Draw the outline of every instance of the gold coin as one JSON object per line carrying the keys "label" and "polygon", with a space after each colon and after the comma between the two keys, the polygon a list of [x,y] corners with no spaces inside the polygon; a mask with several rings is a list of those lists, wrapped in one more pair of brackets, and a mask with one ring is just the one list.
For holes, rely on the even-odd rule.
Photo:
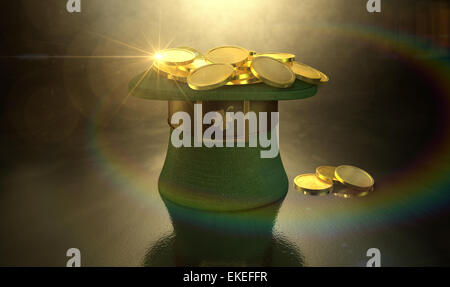
{"label": "gold coin", "polygon": [[246,85],[262,83],[262,81],[255,77],[255,78],[246,79],[244,80],[240,80],[230,81],[225,84],[231,86],[234,85]]}
{"label": "gold coin", "polygon": [[370,189],[366,190],[360,190],[352,189],[343,185],[339,187],[337,187],[335,186],[333,193],[334,196],[344,198],[351,198],[362,197],[366,196],[370,194],[374,191],[374,187],[372,186]]}
{"label": "gold coin", "polygon": [[159,73],[167,76],[168,75],[181,78],[187,78],[189,74],[188,72],[179,70],[176,66],[168,66],[164,64],[156,62],[154,62],[152,66],[153,69]]}
{"label": "gold coin", "polygon": [[223,47],[218,47],[211,50],[206,53],[205,58],[212,63],[223,63],[232,65],[237,66],[243,64],[248,60],[249,56],[249,51],[243,48],[235,46],[221,46]]}
{"label": "gold coin", "polygon": [[194,71],[196,69],[209,64],[204,58],[196,58],[191,64],[180,66],[178,66],[178,69],[182,71],[189,72],[189,73]]}
{"label": "gold coin", "polygon": [[314,195],[325,195],[333,190],[333,181],[324,181],[318,178],[317,178],[315,174],[304,174],[297,176],[294,180],[294,185],[297,190],[305,194]]}
{"label": "gold coin", "polygon": [[309,66],[302,63],[297,62],[293,62],[291,67],[290,67],[295,74],[297,78],[304,81],[309,81],[307,82],[314,81],[311,83],[319,83],[322,77],[319,71]]}
{"label": "gold coin", "polygon": [[195,54],[195,58],[193,62],[189,64],[185,65],[179,65],[178,68],[179,69],[186,72],[191,72],[196,69],[200,67],[208,64],[208,63],[205,59],[203,54],[199,51],[193,48],[185,46],[182,46],[177,48],[182,49],[188,50],[194,53]]}
{"label": "gold coin", "polygon": [[178,49],[182,49],[190,51],[194,53],[196,57],[196,58],[203,57],[204,57],[202,53],[199,51],[193,48],[185,46],[180,46],[182,47],[177,47]]}
{"label": "gold coin", "polygon": [[268,85],[280,88],[287,88],[291,86],[295,81],[295,75],[290,68],[285,65],[274,58],[261,56],[256,58],[252,61],[251,70],[253,74],[259,79]]}
{"label": "gold coin", "polygon": [[177,48],[170,48],[172,49],[167,49],[157,52],[155,56],[156,61],[170,66],[186,65],[192,63],[196,57],[195,53],[189,50]]}
{"label": "gold coin", "polygon": [[295,61],[295,55],[290,53],[265,53],[263,54],[258,54],[253,56],[255,57],[259,57],[264,56],[273,58],[281,62],[286,63],[292,62]]}
{"label": "gold coin", "polygon": [[370,190],[374,184],[374,180],[370,174],[360,168],[348,165],[343,165],[337,167],[335,171],[335,177],[342,183],[346,186],[352,189],[361,190]]}
{"label": "gold coin", "polygon": [[208,90],[217,88],[222,86],[226,84],[231,78],[234,72],[234,70],[232,66],[228,64],[208,64],[197,69],[190,74],[187,79],[187,82],[190,87],[195,90]]}
{"label": "gold coin", "polygon": [[319,72],[321,76],[320,83],[327,83],[329,81],[329,77],[325,74],[319,71]]}
{"label": "gold coin", "polygon": [[332,166],[321,166],[316,168],[316,176],[320,179],[326,181],[330,181],[337,180],[334,175],[336,167]]}
{"label": "gold coin", "polygon": [[188,73],[183,72],[172,66],[166,66],[162,64],[158,64],[160,65],[154,63],[151,68],[156,71],[158,74],[163,76],[170,80],[173,80],[185,83],[187,82],[187,79]]}

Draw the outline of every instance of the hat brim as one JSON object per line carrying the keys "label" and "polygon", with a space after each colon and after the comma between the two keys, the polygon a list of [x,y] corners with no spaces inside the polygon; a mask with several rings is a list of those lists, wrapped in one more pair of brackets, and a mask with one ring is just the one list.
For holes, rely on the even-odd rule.
{"label": "hat brim", "polygon": [[148,73],[142,73],[132,79],[129,83],[129,90],[131,95],[137,97],[152,100],[161,100],[200,101],[240,101],[244,100],[257,101],[274,101],[302,99],[312,97],[317,91],[317,86],[302,81],[297,79],[291,87],[282,89],[269,86],[263,83],[237,86],[225,86],[211,90],[203,91],[192,90],[186,83],[170,80],[151,69]]}

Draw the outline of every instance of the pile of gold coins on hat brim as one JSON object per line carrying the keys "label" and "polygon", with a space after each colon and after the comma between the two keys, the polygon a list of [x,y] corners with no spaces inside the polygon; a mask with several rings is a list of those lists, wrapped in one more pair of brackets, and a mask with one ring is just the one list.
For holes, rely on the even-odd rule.
{"label": "pile of gold coins on hat brim", "polygon": [[195,49],[188,47],[182,47],[166,49],[155,53],[152,67],[158,74],[178,82],[187,83],[189,87],[195,90],[211,90],[227,85],[246,85],[262,83],[279,88],[287,88],[293,85],[296,79],[312,84],[318,85],[328,82],[329,78],[321,72],[305,64],[295,61],[295,55],[288,53],[269,53],[261,54],[236,46],[222,46],[210,50],[204,55]]}
{"label": "pile of gold coins on hat brim", "polygon": [[374,191],[374,180],[370,174],[360,168],[348,165],[342,165],[337,167],[331,166],[321,166],[316,168],[315,175],[314,173],[298,175],[294,180],[294,185],[296,189],[304,194],[318,196],[332,194],[338,197],[346,198],[350,198],[366,196]]}

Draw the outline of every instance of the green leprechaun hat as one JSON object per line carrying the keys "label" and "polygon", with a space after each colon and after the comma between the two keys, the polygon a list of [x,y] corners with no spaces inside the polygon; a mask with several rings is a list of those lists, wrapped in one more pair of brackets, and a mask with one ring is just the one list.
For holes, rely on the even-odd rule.
{"label": "green leprechaun hat", "polygon": [[[246,124],[245,137],[231,139],[236,144],[232,147],[216,145],[212,146],[201,142],[198,146],[198,132],[187,135],[191,137],[186,141],[186,133],[182,138],[187,145],[174,144],[173,138],[180,134],[178,130],[185,122],[193,132],[198,121],[195,117],[200,115],[200,125],[204,124],[202,118],[211,111],[224,116],[229,112],[246,114],[254,111],[259,128],[262,124],[260,115],[264,113],[269,114],[269,126],[264,135],[267,139],[274,138],[278,149],[277,121],[275,125],[272,116],[275,112],[278,116],[278,101],[303,99],[313,96],[317,91],[317,85],[297,79],[288,87],[282,89],[264,84],[226,85],[209,90],[193,90],[181,77],[175,78],[150,70],[133,78],[129,84],[130,95],[144,99],[169,101],[169,119],[170,133],[168,149],[164,165],[159,178],[159,192],[165,199],[186,207],[205,210],[220,211],[232,211],[256,208],[278,201],[286,195],[289,182],[278,151],[273,156],[263,157],[263,153],[274,148],[257,142],[256,146],[247,144],[260,134],[261,130],[253,134],[249,132],[249,123]],[[190,124],[184,118],[174,124],[171,119],[178,111],[195,118]],[[227,131],[227,123],[225,118],[221,124]],[[244,146],[238,147],[238,140],[245,141]],[[200,126],[201,131],[206,135],[205,126]],[[230,140],[228,136],[224,140],[219,137],[219,141]],[[210,127],[216,123],[212,120]]]}

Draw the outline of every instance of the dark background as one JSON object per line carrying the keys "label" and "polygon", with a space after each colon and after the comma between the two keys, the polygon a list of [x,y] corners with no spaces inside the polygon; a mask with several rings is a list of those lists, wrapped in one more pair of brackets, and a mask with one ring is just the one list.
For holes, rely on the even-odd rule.
{"label": "dark background", "polygon": [[[273,233],[289,241],[306,266],[364,266],[366,249],[373,247],[381,249],[383,265],[406,266],[448,265],[450,257],[449,204],[449,102],[448,21],[450,5],[445,1],[382,1],[382,13],[369,14],[365,9],[366,1],[214,1],[82,1],[82,14],[69,14],[65,9],[66,1],[26,1],[2,2],[0,33],[1,94],[0,103],[0,266],[65,266],[65,250],[75,246],[82,251],[83,265],[145,265],[147,253],[164,237],[173,233],[171,221],[157,191],[157,179],[163,163],[168,140],[167,103],[127,98],[127,82],[151,64],[148,59],[128,57],[144,55],[142,50],[152,52],[162,47],[191,46],[204,52],[213,47],[232,43],[261,52],[295,52],[298,60],[313,65],[330,76],[330,83],[320,88],[318,94],[310,99],[280,103],[280,135],[281,153],[290,181],[298,174],[313,171],[319,165],[354,164],[370,172],[377,182],[375,193],[365,198],[346,200],[329,197],[318,198],[304,196],[291,188],[279,211]],[[124,58],[102,58],[98,56],[128,56]]]}

